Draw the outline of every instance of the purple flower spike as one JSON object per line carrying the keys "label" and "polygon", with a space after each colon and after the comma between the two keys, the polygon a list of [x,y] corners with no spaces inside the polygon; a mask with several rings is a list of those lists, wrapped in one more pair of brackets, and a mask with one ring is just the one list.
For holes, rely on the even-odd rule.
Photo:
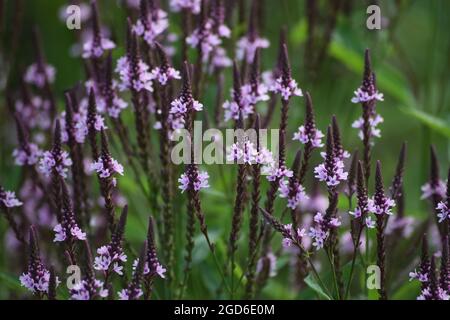
{"label": "purple flower spike", "polygon": [[[101,179],[106,179],[111,177],[115,174],[123,175],[124,170],[122,165],[118,161],[111,157],[109,151],[106,147],[106,142],[102,142],[102,151],[100,157],[90,165],[90,170],[97,172],[97,173]],[[102,141],[106,139],[106,136],[103,130],[101,131]],[[113,177],[113,185],[116,185],[116,181]]]}
{"label": "purple flower spike", "polygon": [[346,181],[348,173],[344,171],[344,163],[339,157],[335,155],[334,148],[334,140],[331,132],[331,128],[328,126],[327,137],[327,150],[325,156],[325,161],[314,169],[315,177],[322,181],[326,182],[328,187],[334,187],[338,185],[342,181]]}
{"label": "purple flower spike", "polygon": [[448,174],[447,185],[447,189],[446,200],[443,200],[437,204],[436,210],[438,211],[437,217],[438,215],[439,223],[440,223],[444,221],[446,219],[450,219],[450,170],[449,168]]}
{"label": "purple flower spike", "polygon": [[337,218],[326,219],[322,213],[318,212],[314,217],[314,224],[312,228],[311,226],[308,235],[312,238],[313,242],[312,245],[318,250],[324,247],[325,243],[329,236],[331,229],[339,227],[341,225],[341,221]]}
{"label": "purple flower spike", "polygon": [[93,16],[93,24],[94,22],[93,31],[93,37],[87,41],[83,44],[83,52],[82,57],[86,59],[91,58],[98,58],[102,56],[105,51],[110,50],[115,48],[115,43],[108,39],[103,37],[101,34],[99,20],[97,5],[95,0],[93,0],[91,4],[92,8]]}
{"label": "purple flower spike", "polygon": [[53,230],[55,234],[54,242],[61,242],[65,241],[69,243],[75,240],[86,240],[86,233],[81,230],[78,225],[75,219],[75,215],[73,210],[72,203],[67,186],[63,179],[61,177],[62,201],[63,205],[62,212],[62,216],[61,223],[56,225]]}
{"label": "purple flower spike", "polygon": [[322,139],[324,136],[322,132],[316,128],[311,98],[308,92],[305,94],[306,100],[306,116],[304,125],[299,127],[297,132],[294,133],[293,140],[299,140],[302,144],[306,145],[310,145],[310,147],[315,148],[323,147]]}
{"label": "purple flower spike", "polygon": [[363,79],[362,84],[355,92],[355,96],[351,99],[352,103],[362,103],[371,102],[376,100],[383,101],[383,94],[378,92],[376,87],[375,76],[371,69],[371,63],[370,59],[369,50],[367,49],[365,53],[365,66]]}
{"label": "purple flower spike", "polygon": [[135,269],[133,273],[133,276],[131,281],[127,287],[119,292],[118,293],[120,300],[136,300],[140,298],[143,294],[143,290],[141,288],[144,273],[146,256],[148,249],[148,245],[146,240],[144,246],[142,250]]}
{"label": "purple flower spike", "polygon": [[[34,226],[30,226],[30,239],[29,243],[30,251],[30,255],[27,272],[23,273],[20,277],[21,285],[25,287],[32,292],[36,294],[46,294],[48,293],[50,277],[50,271],[45,267],[41,261],[36,230],[35,230]],[[56,287],[59,283],[58,277],[56,278]]]}
{"label": "purple flower spike", "polygon": [[123,250],[122,244],[125,227],[128,211],[128,206],[125,206],[120,217],[119,221],[116,226],[115,230],[111,238],[111,242],[97,249],[97,255],[94,260],[94,269],[104,271],[107,276],[110,272],[114,272],[120,275],[123,275],[123,262],[127,262],[127,257]]}
{"label": "purple flower spike", "polygon": [[0,185],[0,201],[5,207],[9,208],[22,206],[24,204],[16,198],[16,196],[15,192],[11,191],[5,191]]}
{"label": "purple flower spike", "polygon": [[38,63],[34,63],[28,67],[24,75],[24,81],[27,83],[32,84],[39,88],[43,88],[47,80],[49,83],[53,83],[55,78],[56,71],[54,67],[51,65],[46,64],[42,66]]}
{"label": "purple flower spike", "polygon": [[170,80],[175,79],[181,79],[180,72],[171,67],[168,60],[167,56],[163,48],[156,42],[156,48],[161,62],[161,66],[154,68],[151,72],[153,78],[157,80],[161,84],[159,85],[165,86]]}
{"label": "purple flower spike", "polygon": [[292,95],[299,96],[303,96],[302,90],[298,87],[297,83],[291,76],[291,71],[289,63],[287,49],[286,44],[283,44],[283,48],[281,56],[281,76],[277,78],[273,84],[270,88],[270,91],[274,92],[281,95],[283,100],[288,101]]}
{"label": "purple flower spike", "polygon": [[237,41],[236,56],[238,60],[245,60],[249,65],[254,60],[255,54],[258,49],[269,48],[270,42],[265,38],[260,38],[257,31],[256,20],[256,1],[254,1],[252,7],[250,15],[249,24],[248,30],[246,35]]}

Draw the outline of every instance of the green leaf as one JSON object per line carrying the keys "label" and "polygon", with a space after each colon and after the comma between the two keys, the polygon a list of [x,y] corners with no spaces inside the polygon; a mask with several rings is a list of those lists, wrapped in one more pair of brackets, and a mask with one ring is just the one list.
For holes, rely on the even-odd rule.
{"label": "green leaf", "polygon": [[445,136],[450,137],[450,123],[423,111],[415,108],[400,106],[399,109],[406,114],[411,116],[415,118],[424,124],[436,131]]}
{"label": "green leaf", "polygon": [[310,274],[305,279],[305,283],[320,296],[328,300],[332,300],[332,298],[324,292],[314,277]]}

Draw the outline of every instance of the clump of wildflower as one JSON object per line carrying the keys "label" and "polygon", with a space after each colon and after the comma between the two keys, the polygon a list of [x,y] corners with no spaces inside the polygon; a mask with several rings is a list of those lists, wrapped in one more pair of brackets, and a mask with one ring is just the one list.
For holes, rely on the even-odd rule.
{"label": "clump of wildflower", "polygon": [[[40,295],[48,293],[50,277],[50,271],[45,267],[41,261],[36,230],[35,230],[34,226],[30,226],[30,239],[29,243],[30,253],[29,261],[27,271],[20,276],[21,285],[25,287],[33,293]],[[59,283],[58,278],[56,278],[56,287]]]}
{"label": "clump of wildflower", "polygon": [[25,72],[24,77],[24,81],[27,83],[32,84],[39,88],[43,88],[46,82],[50,83],[54,82],[56,72],[55,68],[51,65],[45,64],[43,65],[39,63],[34,63],[29,66]]}
{"label": "clump of wildflower", "polygon": [[68,167],[72,165],[72,161],[69,156],[68,152],[62,150],[61,145],[61,129],[59,120],[57,120],[55,130],[55,140],[53,144],[53,148],[49,151],[44,151],[43,156],[39,162],[39,168],[42,173],[46,176],[50,176],[53,172],[66,179],[67,175]]}
{"label": "clump of wildflower", "polygon": [[22,206],[23,204],[22,202],[17,199],[15,192],[11,191],[5,191],[1,186],[0,188],[0,201],[5,207],[9,208]]}
{"label": "clump of wildflower", "polygon": [[312,227],[311,226],[308,235],[313,239],[312,245],[318,250],[324,247],[325,242],[328,238],[330,234],[331,229],[339,227],[341,225],[341,221],[337,218],[328,219],[321,213],[318,211],[314,217],[314,223]]}
{"label": "clump of wildflower", "polygon": [[[148,249],[146,253],[146,262],[144,270],[144,275],[151,277],[157,275],[164,279],[165,277],[166,268],[163,267],[159,260],[157,256],[155,240],[154,222],[153,217],[150,217],[149,220],[148,232],[147,237]],[[135,262],[134,267],[138,267],[139,258]]]}
{"label": "clump of wildflower", "polygon": [[436,194],[442,198],[445,196],[446,191],[445,182],[441,180],[440,179],[436,185],[434,185],[429,182],[425,183],[421,188],[422,194],[421,199],[426,199],[431,197]]}
{"label": "clump of wildflower", "polygon": [[115,43],[101,35],[97,6],[96,1],[92,1],[93,23],[94,23],[93,30],[93,37],[87,40],[83,45],[83,50],[82,57],[86,59],[91,58],[99,58],[103,55],[105,51],[110,50],[115,48]]}
{"label": "clump of wildflower", "polygon": [[128,208],[126,205],[123,210],[118,223],[111,238],[111,242],[97,249],[97,255],[94,260],[94,269],[104,271],[107,276],[110,272],[114,272],[120,275],[123,275],[123,262],[127,262],[127,257],[124,252],[122,244],[124,231],[128,212]]}
{"label": "clump of wildflower", "polygon": [[93,291],[97,293],[99,297],[104,298],[108,297],[108,290],[104,288],[104,284],[102,281],[95,279],[93,283],[89,283],[87,280],[83,280],[76,283],[71,290],[71,299],[76,300],[88,300],[92,299],[91,294]]}
{"label": "clump of wildflower", "polygon": [[135,24],[132,29],[134,33],[143,38],[149,46],[153,47],[157,38],[167,29],[169,25],[167,15],[167,13],[156,6],[154,1],[150,1],[151,8],[148,8],[149,1],[141,1],[140,10],[140,17]]}
{"label": "clump of wildflower", "polygon": [[27,166],[25,165],[31,166],[37,163],[39,159],[42,154],[42,150],[34,143],[29,143],[26,147],[26,148],[23,147],[14,149],[13,153],[14,161],[15,159],[15,164],[19,166]]}

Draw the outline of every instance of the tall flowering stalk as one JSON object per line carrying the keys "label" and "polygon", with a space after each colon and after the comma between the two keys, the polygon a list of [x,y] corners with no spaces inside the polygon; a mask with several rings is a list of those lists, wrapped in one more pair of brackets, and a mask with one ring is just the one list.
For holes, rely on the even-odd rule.
{"label": "tall flowering stalk", "polygon": [[374,199],[369,204],[369,210],[376,214],[377,245],[377,264],[380,269],[380,280],[379,299],[382,300],[386,300],[387,296],[385,278],[386,271],[385,270],[385,237],[384,233],[386,217],[387,215],[391,214],[390,209],[393,205],[393,201],[385,196],[381,170],[381,166],[380,161],[377,161],[375,179],[375,192]]}
{"label": "tall flowering stalk", "polygon": [[61,216],[62,204],[60,194],[61,187],[60,184],[60,177],[66,178],[67,176],[68,167],[72,165],[72,161],[67,152],[62,150],[61,139],[61,128],[59,120],[56,121],[53,138],[53,148],[49,151],[45,151],[39,163],[39,169],[45,176],[50,177],[51,181],[50,191],[52,199],[53,207],[56,211],[55,214],[59,221],[61,220]]}
{"label": "tall flowering stalk", "polygon": [[362,107],[362,118],[361,118],[354,122],[353,127],[358,128],[360,131],[359,136],[363,142],[364,150],[363,154],[364,170],[366,177],[366,183],[367,185],[370,175],[371,150],[373,142],[373,137],[381,136],[377,125],[384,120],[375,111],[377,101],[383,101],[383,94],[378,92],[376,85],[375,74],[372,70],[369,49],[366,49],[365,54],[365,62],[363,79],[362,84],[355,92],[355,96],[350,100],[354,103],[361,103]]}
{"label": "tall flowering stalk", "polygon": [[446,223],[442,224],[439,222],[445,221],[447,215],[445,214],[448,210],[448,207],[444,207],[440,204],[445,197],[446,193],[446,187],[444,182],[440,178],[440,170],[436,152],[435,147],[431,145],[430,152],[431,150],[430,167],[430,176],[428,182],[421,187],[422,193],[421,199],[425,199],[430,198],[433,207],[435,212],[435,220],[438,225],[439,231],[442,237],[448,232]]}
{"label": "tall flowering stalk", "polygon": [[[156,42],[156,50],[158,54],[160,65],[156,67],[151,71],[158,84],[158,90],[160,106],[159,109],[161,111],[160,118],[161,127],[159,144],[160,150],[159,156],[161,164],[161,177],[165,177],[162,182],[162,197],[164,203],[162,207],[162,215],[164,223],[164,231],[163,235],[165,244],[166,262],[171,274],[172,273],[175,258],[174,253],[174,219],[172,205],[172,201],[173,197],[172,192],[172,166],[170,160],[170,145],[169,136],[170,132],[169,123],[170,108],[169,106],[172,99],[172,80],[181,78],[179,71],[175,70],[170,64],[167,56],[163,48]],[[173,275],[169,274],[169,280],[173,279]]]}
{"label": "tall flowering stalk", "polygon": [[146,262],[143,273],[144,277],[144,299],[147,300],[151,297],[153,283],[155,277],[158,276],[165,279],[165,274],[166,270],[161,264],[158,259],[156,249],[156,248],[154,219],[150,215],[147,235],[147,239],[148,249],[146,253]]}
{"label": "tall flowering stalk", "polygon": [[108,244],[101,247],[97,249],[97,255],[94,261],[94,269],[102,271],[104,276],[104,284],[106,288],[113,271],[119,275],[123,275],[123,263],[127,261],[127,257],[123,249],[123,241],[126,222],[128,214],[128,206],[125,206],[122,211],[121,215],[117,224],[114,231],[111,236],[111,240]]}
{"label": "tall flowering stalk", "polygon": [[55,233],[54,242],[62,242],[66,245],[67,251],[70,257],[70,261],[75,265],[77,260],[75,254],[75,242],[78,240],[86,240],[86,233],[82,231],[77,222],[73,208],[72,202],[69,193],[68,188],[64,180],[61,177],[60,179],[62,202],[62,208],[61,219],[60,223],[56,225],[53,229]]}
{"label": "tall flowering stalk", "polygon": [[[281,116],[279,128],[278,162],[277,164],[273,164],[267,177],[270,182],[270,187],[267,192],[267,197],[265,205],[266,212],[273,215],[274,206],[276,195],[281,183],[284,179],[292,177],[293,172],[286,167],[286,136],[289,105],[290,100],[293,95],[302,96],[302,92],[301,89],[297,87],[296,81],[292,78],[291,71],[286,44],[283,44],[282,54],[280,59],[281,75],[270,89],[272,91],[281,95],[282,106],[281,111]],[[269,250],[269,244],[271,236],[270,228],[264,227],[264,233],[262,245],[262,256],[266,256]]]}
{"label": "tall flowering stalk", "polygon": [[353,273],[357,255],[358,251],[361,246],[361,238],[365,225],[368,228],[374,227],[373,226],[372,220],[367,218],[368,210],[368,196],[367,189],[365,185],[365,178],[363,170],[363,165],[361,161],[358,161],[357,165],[356,184],[357,206],[353,212],[348,213],[354,217],[351,221],[351,231],[353,243],[354,250],[353,251],[352,260],[349,278],[347,285],[345,294],[344,298],[346,299],[349,293],[351,284],[353,277]]}
{"label": "tall flowering stalk", "polygon": [[[251,203],[249,226],[248,264],[247,267],[247,282],[245,292],[245,298],[250,299],[253,295],[254,291],[255,269],[255,263],[257,256],[258,228],[258,220],[259,204],[261,196],[261,164],[257,162],[251,165],[252,186]],[[254,126],[256,133],[256,152],[259,154],[261,150],[260,141],[260,119],[259,114],[256,115]]]}
{"label": "tall flowering stalk", "polygon": [[112,195],[114,187],[117,185],[117,181],[114,175],[118,174],[123,176],[123,166],[116,161],[111,155],[109,149],[106,133],[102,129],[101,134],[101,154],[90,166],[91,171],[95,171],[99,180],[101,193],[104,199],[105,205],[106,216],[111,233],[114,229],[115,221],[115,210]]}
{"label": "tall flowering stalk", "polygon": [[314,116],[313,105],[311,97],[308,91],[305,94],[306,107],[305,110],[305,120],[304,125],[300,126],[295,134],[294,132],[293,140],[297,140],[304,144],[304,149],[300,172],[299,175],[299,180],[300,184],[303,184],[309,165],[309,160],[311,156],[313,149],[323,147],[322,139],[324,136],[322,132],[316,128]]}
{"label": "tall flowering stalk", "polygon": [[140,16],[136,23],[133,26],[133,32],[144,40],[149,47],[154,47],[155,43],[162,33],[167,29],[169,25],[167,15],[167,13],[161,9],[160,9],[155,0],[140,0]]}
{"label": "tall flowering stalk", "polygon": [[[74,112],[74,103],[72,95],[68,92],[65,93],[66,110],[64,122],[65,122],[65,132],[67,135],[67,143],[69,147],[69,153],[72,160],[72,164],[71,168],[74,188],[73,186],[75,212],[83,217],[84,223],[89,224],[88,212],[89,212],[87,201],[86,187],[83,160],[83,151],[81,146],[76,139],[76,128],[82,127],[86,134],[88,130],[84,121],[82,125],[74,120],[74,116],[79,115]],[[99,126],[97,122],[97,127],[104,127],[103,120]]]}
{"label": "tall flowering stalk", "polygon": [[144,294],[141,288],[143,280],[147,250],[148,252],[148,246],[147,241],[145,241],[137,264],[132,276],[131,280],[127,287],[119,292],[118,293],[120,300],[137,300]]}
{"label": "tall flowering stalk", "polygon": [[36,54],[36,63],[31,65],[27,70],[24,76],[25,82],[30,83],[35,85],[39,88],[43,90],[44,95],[49,104],[50,114],[50,119],[53,120],[56,115],[56,103],[54,94],[51,85],[54,81],[56,72],[54,67],[47,64],[42,47],[42,44],[39,31],[36,26],[33,30],[33,43]]}
{"label": "tall flowering stalk", "polygon": [[[245,179],[246,179],[247,164],[244,159],[244,163],[238,163],[238,172],[236,186],[236,194],[233,212],[231,229],[229,239],[229,252],[230,266],[231,284],[232,296],[234,293],[234,282],[235,258],[235,254],[237,250],[237,243],[242,223],[242,217],[245,204],[246,183]],[[236,124],[236,129],[239,130],[244,128],[242,113],[239,119]],[[245,141],[242,141],[242,137],[236,142],[244,148],[244,153],[246,153],[245,149],[246,147]],[[235,79],[233,80],[239,82],[239,79]]]}

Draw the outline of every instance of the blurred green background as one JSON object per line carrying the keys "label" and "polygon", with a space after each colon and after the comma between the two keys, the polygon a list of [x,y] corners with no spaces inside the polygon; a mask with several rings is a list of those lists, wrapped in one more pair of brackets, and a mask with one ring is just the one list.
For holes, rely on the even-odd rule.
{"label": "blurred green background", "polygon": [[[427,179],[429,169],[429,146],[434,143],[438,152],[443,180],[450,161],[450,38],[447,33],[450,28],[450,2],[445,0],[417,1],[374,1],[381,6],[382,30],[368,30],[365,25],[367,17],[366,9],[373,1],[342,1],[344,7],[339,13],[329,42],[320,61],[307,61],[305,52],[308,31],[304,1],[296,0],[264,1],[265,7],[262,34],[270,40],[272,46],[262,52],[262,70],[269,70],[276,64],[279,30],[284,24],[287,28],[289,53],[294,77],[304,91],[309,91],[313,99],[318,127],[324,132],[333,114],[338,118],[345,148],[351,152],[362,147],[356,131],[350,124],[361,115],[360,106],[350,103],[353,92],[361,83],[364,48],[370,48],[379,89],[385,95],[385,101],[378,103],[377,109],[385,121],[380,126],[383,136],[376,140],[372,157],[382,161],[386,184],[391,181],[401,143],[408,140],[408,152],[405,178],[406,214],[423,220],[431,214],[428,202],[420,200],[420,187]],[[75,40],[74,32],[67,29],[58,17],[58,10],[66,2],[57,0],[23,0],[23,24],[17,25],[13,19],[17,1],[4,1],[2,27],[0,121],[1,156],[0,161],[0,177],[2,185],[11,190],[18,188],[20,169],[13,165],[11,154],[15,140],[13,123],[4,105],[4,86],[8,70],[12,87],[17,83],[18,69],[35,61],[30,30],[35,23],[41,30],[47,61],[58,69],[54,88],[62,111],[62,92],[84,78],[83,60],[70,56],[69,49]],[[219,250],[225,251],[232,210],[229,198],[235,178],[235,171],[226,168],[225,186],[221,181],[217,168],[204,167],[210,172],[212,188],[203,193],[202,198],[209,228],[217,238]],[[221,297],[216,291],[219,280],[210,258],[203,264],[203,260],[208,254],[203,239],[199,235],[195,252],[193,271],[187,292],[188,298],[208,298]],[[127,238],[137,245],[144,239],[148,209],[130,174],[120,179],[120,186],[130,205],[131,214],[126,234]],[[114,58],[123,56],[126,13],[121,2],[113,0],[99,0],[102,22],[109,27],[118,46],[113,52]],[[299,294],[286,288],[289,278],[285,258],[279,260],[280,273],[270,280],[262,298],[315,298],[310,288]],[[20,291],[15,280],[22,270],[12,270],[5,249],[0,248],[0,298],[7,298],[14,289]],[[330,22],[332,1],[317,1],[316,41],[320,44]],[[289,115],[289,138],[304,121],[304,99],[293,98]],[[417,286],[410,290],[405,269],[398,280],[409,286],[395,289],[396,298],[416,298]],[[211,82],[202,101],[212,116],[216,90],[215,83]],[[15,33],[19,36],[13,65],[9,65],[8,58]],[[172,32],[180,32],[179,15],[170,15]],[[175,212],[184,218],[184,195],[175,204]],[[179,261],[182,262],[184,233],[177,235]],[[300,144],[289,141],[289,164]],[[246,241],[244,235],[239,255],[243,266],[246,254]],[[246,23],[233,27],[233,37],[238,37],[246,27]],[[4,234],[6,224],[3,218],[0,222],[0,235]],[[226,70],[227,88],[231,82],[231,70]],[[163,286],[158,283],[159,296],[165,297]],[[175,66],[180,67],[179,55],[174,60]],[[312,50],[312,56],[317,57],[320,50]],[[179,218],[179,227],[182,231],[183,218]],[[278,112],[271,125],[277,125]],[[130,108],[126,117],[131,122]],[[243,227],[247,234],[247,220]],[[316,154],[314,163],[320,161]],[[258,110],[265,111],[263,104]],[[6,244],[0,240],[1,247]],[[181,262],[178,272],[182,270]]]}

